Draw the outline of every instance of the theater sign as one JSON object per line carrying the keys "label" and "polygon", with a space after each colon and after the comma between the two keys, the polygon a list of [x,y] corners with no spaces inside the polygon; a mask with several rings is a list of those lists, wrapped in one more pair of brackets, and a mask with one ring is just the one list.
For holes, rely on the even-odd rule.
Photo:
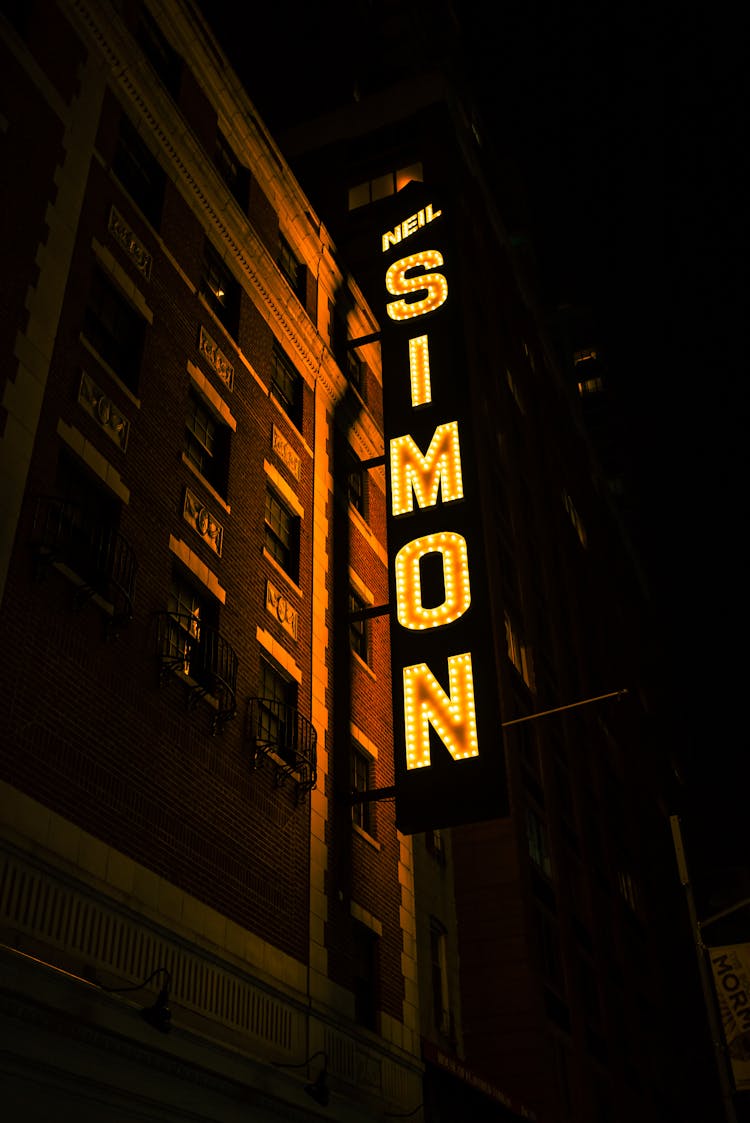
{"label": "theater sign", "polygon": [[410,189],[402,193],[404,210],[393,227],[382,231],[379,249],[384,302],[380,308],[385,430],[397,824],[405,834],[497,817],[507,811],[505,775],[492,628],[486,582],[485,549],[478,481],[470,383],[465,363],[460,271],[453,248],[451,207],[431,195],[423,201]]}

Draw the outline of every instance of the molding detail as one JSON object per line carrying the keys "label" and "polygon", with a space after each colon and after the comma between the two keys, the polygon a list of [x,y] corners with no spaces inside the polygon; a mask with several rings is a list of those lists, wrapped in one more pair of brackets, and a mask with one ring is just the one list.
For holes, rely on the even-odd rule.
{"label": "molding detail", "polygon": [[301,460],[281,431],[273,424],[272,431],[272,446],[274,454],[281,460],[284,465],[298,482],[300,478]]}
{"label": "molding detail", "polygon": [[183,517],[186,521],[212,550],[220,557],[222,553],[223,539],[223,528],[196,495],[190,489],[186,487],[183,508]]}
{"label": "molding detail", "polygon": [[283,593],[268,580],[266,586],[266,610],[277,619],[286,632],[296,641],[298,637],[298,613]]}
{"label": "molding detail", "polygon": [[119,411],[113,403],[93,381],[86,372],[82,370],[78,396],[78,402],[97,423],[111,440],[115,442],[122,451],[126,451],[129,435],[130,423]]}
{"label": "molding detail", "polygon": [[203,326],[201,324],[199,335],[198,349],[218,376],[223,381],[231,392],[234,386],[234,366],[229,360]]}
{"label": "molding detail", "polygon": [[151,254],[134,234],[125,221],[113,205],[110,211],[108,231],[130,258],[135,266],[142,275],[146,281],[150,281],[153,258]]}

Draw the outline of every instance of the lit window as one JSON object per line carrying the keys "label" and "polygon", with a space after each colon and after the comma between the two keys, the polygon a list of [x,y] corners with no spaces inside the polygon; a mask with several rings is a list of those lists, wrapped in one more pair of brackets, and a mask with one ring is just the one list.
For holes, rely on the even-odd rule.
{"label": "lit window", "polygon": [[450,1010],[447,965],[447,937],[445,928],[434,918],[430,919],[430,950],[433,1015],[435,1027],[443,1034],[448,1034],[450,1030]]}
{"label": "lit window", "polygon": [[206,657],[207,653],[205,628],[216,629],[218,622],[218,611],[215,601],[197,588],[183,571],[173,570],[167,609],[173,621],[165,637],[167,648],[165,654],[178,661],[183,673],[197,681],[208,677],[209,665]]}
{"label": "lit window", "polygon": [[[351,788],[353,793],[364,794],[371,790],[372,759],[357,745],[353,743],[351,749]],[[374,823],[373,806],[371,802],[366,800],[353,802],[352,811],[353,822],[369,835],[374,836]]]}
{"label": "lit window", "polygon": [[225,498],[227,490],[230,435],[228,427],[216,417],[203,398],[196,391],[191,391],[186,411],[185,454],[201,475]]}
{"label": "lit window", "polygon": [[96,268],[93,273],[83,320],[83,335],[102,359],[134,393],[137,389],[141,354],[145,332],[145,324],[142,318],[121,292],[100,269]]}
{"label": "lit window", "polygon": [[207,240],[204,244],[200,285],[200,292],[231,335],[236,335],[239,321],[240,290],[239,285],[212,245]]}
{"label": "lit window", "polygon": [[409,183],[414,181],[423,182],[423,169],[420,161],[394,171],[390,171],[371,180],[363,182],[349,188],[348,195],[348,207],[350,211],[391,196],[395,193],[400,191]]}
{"label": "lit window", "polygon": [[273,489],[267,487],[265,503],[265,547],[291,579],[296,582],[299,574],[299,545],[300,519],[289,510]]}
{"label": "lit window", "polygon": [[578,391],[581,396],[603,392],[604,387],[603,380],[599,376],[578,382]]}
{"label": "lit window", "polygon": [[271,387],[273,393],[292,422],[299,428],[301,427],[302,413],[303,379],[283,352],[275,346],[272,356]]}

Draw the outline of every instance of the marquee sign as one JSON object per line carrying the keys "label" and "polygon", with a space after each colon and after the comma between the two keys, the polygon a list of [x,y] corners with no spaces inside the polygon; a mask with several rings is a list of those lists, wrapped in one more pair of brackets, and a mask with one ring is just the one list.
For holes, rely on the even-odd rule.
{"label": "marquee sign", "polygon": [[452,245],[450,207],[416,195],[424,186],[414,184],[394,198],[403,210],[394,226],[382,231],[380,241],[381,291],[386,295],[381,312],[386,464],[397,825],[405,834],[497,817],[506,812],[506,787],[493,640],[486,584],[485,550],[475,451],[470,387],[465,366],[459,273]]}

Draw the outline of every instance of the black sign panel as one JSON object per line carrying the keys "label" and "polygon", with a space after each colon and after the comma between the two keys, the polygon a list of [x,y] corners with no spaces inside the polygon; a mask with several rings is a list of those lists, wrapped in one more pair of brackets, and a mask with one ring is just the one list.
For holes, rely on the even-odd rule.
{"label": "black sign panel", "polygon": [[464,328],[449,201],[425,192],[422,184],[411,186],[396,197],[395,225],[381,232],[380,255],[383,301],[377,310],[381,324],[384,401],[397,825],[406,834],[498,817],[507,811],[504,757],[485,561],[485,552],[472,420],[471,382],[465,365]]}

